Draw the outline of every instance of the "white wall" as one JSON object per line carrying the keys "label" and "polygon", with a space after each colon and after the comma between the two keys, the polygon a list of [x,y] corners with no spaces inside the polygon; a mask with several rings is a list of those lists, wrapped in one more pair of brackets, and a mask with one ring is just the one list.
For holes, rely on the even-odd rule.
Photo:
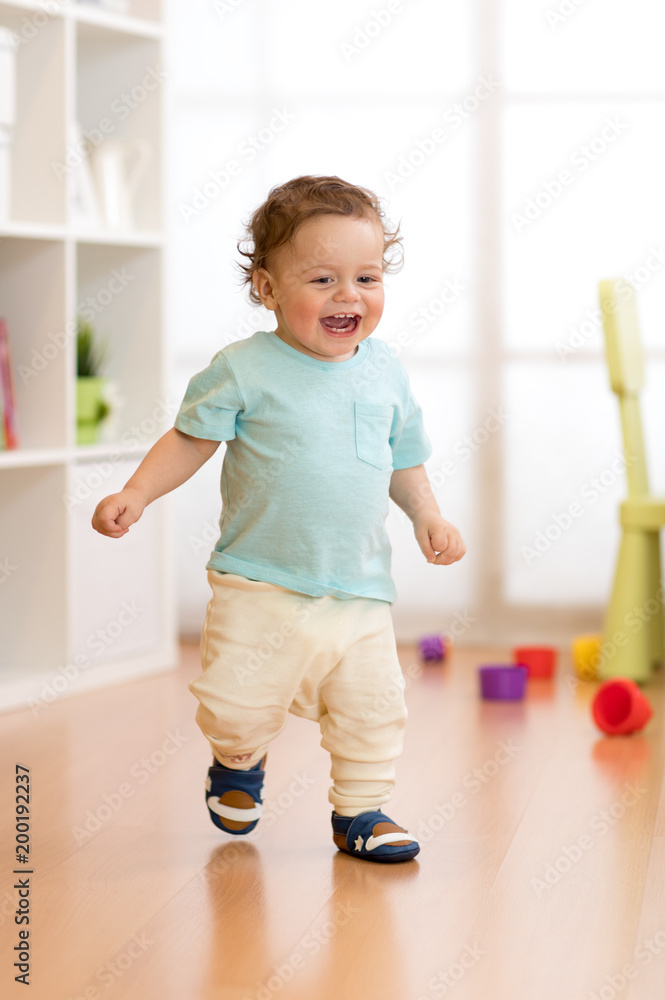
{"label": "white wall", "polygon": [[[608,388],[597,308],[597,281],[630,274],[636,284],[649,360],[645,413],[653,482],[663,488],[665,460],[656,435],[664,417],[665,207],[661,192],[665,165],[665,65],[660,52],[665,16],[656,0],[608,0],[576,6],[535,0],[411,0],[317,5],[305,0],[192,0],[187,4],[167,2],[170,53],[169,104],[170,313],[174,353],[173,397],[179,402],[190,374],[204,367],[220,346],[273,324],[271,316],[249,304],[232,271],[243,221],[274,185],[302,173],[336,174],[374,189],[403,228],[406,266],[387,282],[387,308],[375,336],[403,345],[400,356],[422,405],[435,452],[427,465],[443,515],[459,526],[468,544],[468,556],[453,568],[427,566],[404,516],[392,504],[389,525],[398,598],[393,610],[398,639],[407,640],[472,617],[459,641],[566,641],[576,630],[598,628],[610,585],[617,539],[616,506],[625,486],[614,457],[621,452],[616,404]],[[177,493],[181,629],[193,635],[199,631],[208,595],[204,566],[216,537],[223,444],[214,459]],[[584,513],[536,559],[524,552],[576,500]],[[250,142],[273,122],[281,131],[264,131],[261,150],[250,152]],[[240,165],[235,177],[223,176],[231,159]],[[603,479],[595,501],[591,478]]]}

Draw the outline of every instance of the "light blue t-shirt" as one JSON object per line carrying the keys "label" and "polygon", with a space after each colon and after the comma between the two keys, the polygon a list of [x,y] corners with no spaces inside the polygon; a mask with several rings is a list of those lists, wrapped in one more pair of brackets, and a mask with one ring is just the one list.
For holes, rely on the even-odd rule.
{"label": "light blue t-shirt", "polygon": [[178,430],[195,437],[227,442],[221,474],[222,511],[219,537],[206,568],[268,582],[312,596],[332,595],[345,599],[362,596],[393,603],[397,595],[391,575],[391,548],[384,524],[389,510],[389,488],[392,470],[421,465],[433,452],[423,426],[421,409],[411,393],[406,371],[385,342],[369,338],[360,343],[354,357],[338,363],[314,359],[283,342],[274,332],[258,332],[249,338],[230,344],[216,354],[207,368],[192,377],[174,423]]}

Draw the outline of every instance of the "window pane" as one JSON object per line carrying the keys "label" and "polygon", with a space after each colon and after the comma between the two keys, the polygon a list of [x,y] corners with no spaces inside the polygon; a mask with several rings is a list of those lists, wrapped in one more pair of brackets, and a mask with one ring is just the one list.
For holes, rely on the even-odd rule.
{"label": "window pane", "polygon": [[505,522],[504,554],[506,599],[512,603],[566,605],[604,602],[608,596],[618,541],[618,504],[627,492],[617,403],[610,391],[604,364],[592,362],[567,367],[535,363],[508,363],[503,378],[503,400],[510,415],[505,424]]}
{"label": "window pane", "polygon": [[430,370],[419,364],[408,368],[411,387],[422,408],[425,426],[433,447],[433,454],[425,466],[443,517],[458,527],[467,545],[467,553],[459,563],[446,567],[428,565],[415,539],[412,525],[404,513],[391,502],[388,528],[393,548],[392,570],[398,593],[398,601],[395,606],[396,623],[404,635],[422,614],[442,629],[447,628],[454,611],[473,607],[476,581],[482,566],[482,555],[476,542],[477,463],[474,452],[465,445],[465,435],[472,435],[475,428],[473,408],[473,376],[461,366]]}
{"label": "window pane", "polygon": [[264,80],[258,46],[262,41],[260,7],[254,0],[233,0],[229,3],[224,0],[166,0],[167,39],[171,52],[167,85],[172,93],[201,95],[205,99],[214,93],[228,101],[255,90]]}
{"label": "window pane", "polygon": [[665,62],[662,55],[662,42],[665,29],[665,9],[655,0],[604,0],[597,2],[578,0],[503,0],[501,43],[502,61],[501,80],[508,90],[533,93],[632,93],[665,89]]}
{"label": "window pane", "polygon": [[638,292],[646,346],[663,345],[662,320],[665,291],[665,202],[662,191],[665,168],[665,108],[655,104],[593,105],[586,103],[573,107],[568,104],[515,106],[505,110],[503,155],[503,241],[505,257],[503,319],[505,342],[509,348],[554,351],[565,361],[576,354],[604,349],[596,288],[600,279],[623,276],[630,280]]}
{"label": "window pane", "polygon": [[[403,0],[383,0],[379,3],[336,0],[335,6],[313,3],[309,0],[290,0],[286,3],[263,2],[264,31],[269,42],[265,52],[265,74],[277,91],[304,92],[311,94],[358,94],[358,106],[365,107],[366,96],[375,95],[441,92],[462,90],[471,84],[473,4],[463,3],[441,3],[437,0],[421,0],[416,4]],[[330,144],[345,143],[346,134],[332,129],[329,134]],[[367,116],[367,137],[376,135],[372,119]]]}
{"label": "window pane", "polygon": [[[401,272],[386,276],[386,309],[376,335],[394,345],[402,357],[441,357],[468,353],[472,342],[472,269],[475,126],[473,117],[458,129],[450,131],[440,144],[427,138],[440,123],[449,103],[411,105],[403,101],[390,107],[369,106],[374,131],[371,145],[366,140],[367,109],[328,108],[324,114],[308,105],[293,107],[295,119],[284,142],[276,141],[261,163],[267,186],[306,173],[330,173],[374,190],[383,200],[390,220],[401,225],[405,265]],[[329,135],[343,130],[348,142],[331,148]]]}

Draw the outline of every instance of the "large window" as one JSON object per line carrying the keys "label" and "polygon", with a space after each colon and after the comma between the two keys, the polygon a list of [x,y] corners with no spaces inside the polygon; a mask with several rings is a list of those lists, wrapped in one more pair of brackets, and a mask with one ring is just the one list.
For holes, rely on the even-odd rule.
{"label": "large window", "polygon": [[[463,641],[559,638],[598,619],[608,591],[617,539],[616,504],[624,490],[617,412],[605,374],[596,293],[598,279],[623,275],[635,278],[650,361],[645,411],[652,443],[664,415],[659,410],[664,311],[665,237],[662,179],[665,174],[665,67],[659,49],[665,17],[655,0],[590,0],[576,5],[536,0],[382,0],[372,3],[340,0],[332,7],[299,0],[220,0],[183,5],[171,0],[171,310],[179,376],[175,396],[221,345],[275,323],[241,294],[233,267],[242,221],[274,184],[303,173],[332,173],[367,186],[381,195],[404,234],[405,267],[387,280],[387,307],[376,334],[398,350],[422,405],[435,452],[427,465],[443,515],[461,527],[469,552],[459,565],[443,569],[426,565],[405,517],[392,504],[389,522],[398,599],[393,611],[401,639],[464,619]],[[199,595],[202,551],[193,543],[218,516],[217,467],[200,474],[183,497],[201,496],[195,514],[183,498],[180,509],[191,530],[181,547],[181,575]],[[656,484],[665,463],[651,446],[650,457]],[[565,511],[577,500],[584,510],[567,525]]]}

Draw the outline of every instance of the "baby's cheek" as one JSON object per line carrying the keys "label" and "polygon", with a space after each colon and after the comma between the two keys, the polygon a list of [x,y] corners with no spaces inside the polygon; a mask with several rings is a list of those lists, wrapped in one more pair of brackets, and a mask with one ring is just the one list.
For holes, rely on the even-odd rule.
{"label": "baby's cheek", "polygon": [[292,313],[294,323],[300,325],[305,325],[318,320],[319,309],[317,303],[302,303],[295,306]]}

